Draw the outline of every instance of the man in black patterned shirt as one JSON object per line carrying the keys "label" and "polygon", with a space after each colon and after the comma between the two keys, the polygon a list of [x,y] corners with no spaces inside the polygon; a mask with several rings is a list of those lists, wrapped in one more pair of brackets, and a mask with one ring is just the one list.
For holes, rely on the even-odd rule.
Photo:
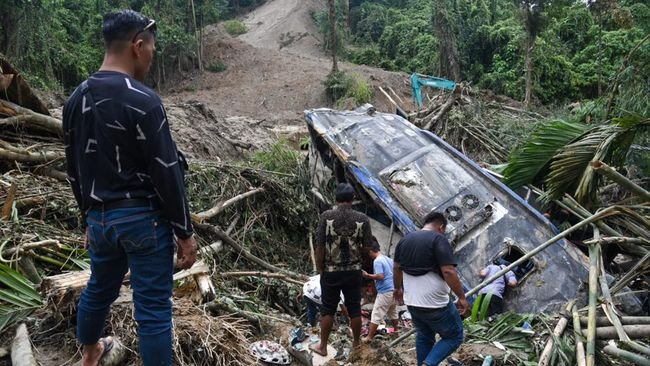
{"label": "man in black patterned shirt", "polygon": [[368,256],[368,251],[374,242],[368,217],[364,214],[351,209],[355,191],[349,183],[340,183],[336,189],[336,196],[337,208],[325,211],[320,218],[316,234],[316,265],[321,277],[322,304],[321,309],[321,339],[319,344],[309,347],[315,352],[324,356],[327,355],[327,344],[330,332],[333,325],[333,319],[342,292],[345,299],[345,306],[348,312],[353,335],[353,347],[358,346],[360,341],[361,325],[361,298],[362,276],[361,268],[363,260]]}
{"label": "man in black patterned shirt", "polygon": [[145,366],[172,365],[172,307],[171,302],[174,261],[174,235],[177,240],[177,267],[189,269],[196,259],[196,243],[193,234],[184,185],[185,162],[177,151],[160,97],[142,83],[151,65],[155,48],[155,22],[130,9],[107,14],[103,21],[103,35],[106,49],[104,61],[100,69],[74,91],[64,107],[63,114],[64,139],[66,146],[67,170],[72,189],[86,222],[87,245],[91,261],[91,277],[79,300],[77,318],[77,337],[83,346],[81,366],[96,366],[113,346],[111,337],[100,338],[111,303],[116,299],[125,274],[129,270],[139,336],[140,355]]}

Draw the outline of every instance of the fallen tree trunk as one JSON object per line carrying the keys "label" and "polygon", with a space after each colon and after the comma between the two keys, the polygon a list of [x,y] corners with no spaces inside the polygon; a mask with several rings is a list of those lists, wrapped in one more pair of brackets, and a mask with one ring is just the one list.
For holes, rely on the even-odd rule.
{"label": "fallen tree trunk", "polygon": [[23,323],[17,327],[15,338],[13,340],[11,348],[11,360],[13,366],[38,366],[32,350],[31,342],[26,325]]}
{"label": "fallen tree trunk", "polygon": [[220,274],[220,276],[225,277],[247,277],[245,276],[258,277],[273,278],[280,279],[287,282],[298,285],[303,286],[304,282],[299,281],[287,276],[287,275],[280,273],[275,273],[255,271],[242,271],[238,272],[225,272]]}
{"label": "fallen tree trunk", "polygon": [[459,85],[451,94],[448,99],[442,107],[437,113],[437,114],[430,119],[422,129],[428,130],[432,130],[431,129],[439,120],[443,118],[452,107],[458,98],[462,89]]}
{"label": "fallen tree trunk", "polygon": [[[20,114],[2,119],[0,119],[0,126],[4,126],[13,125],[45,132],[61,137],[63,136],[62,122],[58,119],[29,111],[31,112],[24,114]],[[5,101],[0,101],[1,102],[8,103]]]}
{"label": "fallen tree trunk", "polygon": [[219,203],[211,209],[201,212],[197,214],[193,215],[193,220],[200,223],[213,217],[224,211],[225,209],[246,198],[266,190],[263,188],[256,188],[227,200]]}
{"label": "fallen tree trunk", "polygon": [[269,263],[252,254],[218,228],[214,226],[206,224],[196,223],[195,227],[209,232],[215,235],[221,239],[223,243],[233,248],[236,252],[252,262],[257,264],[264,268],[273,272],[283,273],[298,280],[305,281],[309,278],[304,275],[280,268]]}
{"label": "fallen tree trunk", "polygon": [[60,244],[58,240],[47,239],[49,240],[45,240],[37,242],[23,244],[16,247],[7,249],[2,252],[0,259],[10,257],[16,254],[20,255],[22,252],[33,249],[50,246],[59,246]]}
{"label": "fallen tree trunk", "polygon": [[[650,337],[650,325],[624,325],[623,329],[630,339],[640,339]],[[618,332],[614,326],[610,326],[606,327],[596,327],[596,339],[618,339]],[[586,335],[586,331],[582,330],[583,335]]]}
{"label": "fallen tree trunk", "polygon": [[40,163],[44,163],[59,160],[66,158],[64,154],[52,151],[42,151],[38,153],[28,151],[28,150],[17,148],[6,142],[0,142],[0,160],[10,160],[22,162]]}

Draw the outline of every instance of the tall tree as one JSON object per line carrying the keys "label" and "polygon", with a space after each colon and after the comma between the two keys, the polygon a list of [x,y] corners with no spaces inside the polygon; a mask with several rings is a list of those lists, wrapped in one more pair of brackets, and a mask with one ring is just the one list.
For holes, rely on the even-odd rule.
{"label": "tall tree", "polygon": [[524,105],[529,109],[533,96],[533,74],[534,66],[533,53],[537,36],[538,36],[542,29],[543,23],[542,13],[544,5],[544,0],[516,0],[520,2],[522,9],[524,21],[524,25],[526,32],[525,59],[525,92]]}
{"label": "tall tree", "polygon": [[337,51],[338,49],[337,44],[336,11],[335,4],[335,0],[328,0],[329,12],[330,34],[330,46],[332,54],[332,72],[338,72],[337,55]]}
{"label": "tall tree", "polygon": [[446,76],[456,81],[460,81],[460,59],[455,34],[451,26],[453,19],[452,15],[453,7],[449,0],[432,0],[432,20],[434,31],[440,43],[440,62],[441,68]]}

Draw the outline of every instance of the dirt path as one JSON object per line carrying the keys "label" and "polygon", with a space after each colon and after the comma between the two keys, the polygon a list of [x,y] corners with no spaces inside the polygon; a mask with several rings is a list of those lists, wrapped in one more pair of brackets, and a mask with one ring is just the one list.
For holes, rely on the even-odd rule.
{"label": "dirt path", "polygon": [[256,48],[267,48],[302,55],[320,57],[324,56],[321,44],[322,40],[316,25],[313,20],[314,13],[325,8],[325,2],[321,0],[269,0],[268,2],[253,11],[245,17],[245,22],[249,31],[238,37]]}

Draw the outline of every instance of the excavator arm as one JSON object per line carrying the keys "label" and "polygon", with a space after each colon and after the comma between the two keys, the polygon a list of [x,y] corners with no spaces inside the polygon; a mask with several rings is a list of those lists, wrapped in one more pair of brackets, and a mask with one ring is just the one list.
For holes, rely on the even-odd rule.
{"label": "excavator arm", "polygon": [[454,81],[449,80],[430,76],[416,73],[411,74],[411,83],[413,94],[414,101],[417,107],[420,108],[423,106],[421,87],[426,86],[439,89],[448,90],[454,90],[456,85]]}

